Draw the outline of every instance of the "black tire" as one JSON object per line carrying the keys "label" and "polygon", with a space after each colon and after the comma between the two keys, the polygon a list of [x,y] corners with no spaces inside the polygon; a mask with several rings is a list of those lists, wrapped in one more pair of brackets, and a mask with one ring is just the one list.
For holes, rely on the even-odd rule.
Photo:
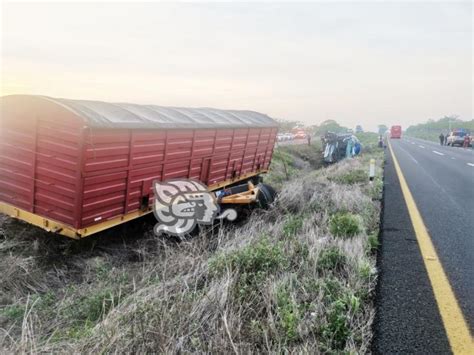
{"label": "black tire", "polygon": [[274,201],[276,196],[276,192],[272,186],[262,183],[258,185],[259,191],[257,197],[257,203],[259,207],[267,210]]}

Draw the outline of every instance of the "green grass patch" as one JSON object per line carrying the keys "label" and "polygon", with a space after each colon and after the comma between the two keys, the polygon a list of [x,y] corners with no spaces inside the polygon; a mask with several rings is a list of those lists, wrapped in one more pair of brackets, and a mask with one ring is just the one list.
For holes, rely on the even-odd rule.
{"label": "green grass patch", "polygon": [[239,250],[226,254],[220,255],[210,260],[209,265],[209,273],[216,275],[220,275],[226,270],[233,272],[238,272],[237,293],[242,297],[246,297],[254,293],[270,273],[284,270],[288,267],[289,261],[283,250],[281,243],[271,243],[267,238],[263,238],[256,243],[251,244]]}
{"label": "green grass patch", "polygon": [[97,322],[104,316],[114,307],[120,302],[120,298],[118,294],[107,288],[108,289],[103,289],[96,292],[93,291],[88,295],[77,298],[70,306],[64,309],[64,317],[72,321],[73,324],[81,326],[88,322]]}
{"label": "green grass patch", "polygon": [[350,321],[351,316],[360,310],[360,299],[356,296],[347,292],[339,299],[330,304],[327,313],[327,322],[321,328],[321,335],[327,348],[332,350],[343,350],[347,341],[351,336]]}
{"label": "green grass patch", "polygon": [[380,245],[378,237],[378,231],[377,233],[373,233],[368,236],[367,245],[367,251],[370,253],[375,253]]}
{"label": "green grass patch", "polygon": [[298,303],[292,298],[290,292],[284,287],[280,287],[277,292],[276,298],[277,300],[277,306],[278,324],[282,331],[284,338],[286,342],[290,342],[296,340],[298,337],[298,326],[301,319],[301,314]]}
{"label": "green grass patch", "polygon": [[373,274],[371,265],[365,260],[364,260],[360,262],[358,269],[359,276],[360,276],[362,280],[369,281],[370,281],[371,278]]}
{"label": "green grass patch", "polygon": [[338,271],[342,269],[346,263],[347,259],[344,253],[339,248],[335,246],[330,247],[322,250],[319,256],[317,263],[317,267],[319,271]]}
{"label": "green grass patch", "polygon": [[303,225],[303,216],[291,215],[287,218],[287,219],[282,229],[284,237],[288,238],[296,236],[297,233],[302,229]]}
{"label": "green grass patch", "polygon": [[362,229],[360,223],[360,218],[356,215],[350,213],[344,212],[338,212],[331,217],[329,223],[330,231],[334,236],[346,238],[347,237],[351,237],[361,232]]}
{"label": "green grass patch", "polygon": [[275,268],[279,268],[287,264],[287,260],[282,248],[281,243],[271,243],[267,238],[263,238],[256,243],[251,244],[241,249],[224,255],[220,255],[215,258],[210,260],[209,265],[210,272],[220,274],[227,268],[233,271],[262,273],[265,273]]}
{"label": "green grass patch", "polygon": [[355,169],[345,174],[339,175],[332,177],[328,177],[328,179],[337,183],[344,184],[352,185],[353,184],[364,183],[368,182],[368,173],[366,170],[362,169]]}
{"label": "green grass patch", "polygon": [[23,305],[18,305],[14,304],[16,305],[9,305],[3,308],[0,312],[1,315],[7,318],[12,321],[20,321],[23,319],[25,311],[25,306]]}

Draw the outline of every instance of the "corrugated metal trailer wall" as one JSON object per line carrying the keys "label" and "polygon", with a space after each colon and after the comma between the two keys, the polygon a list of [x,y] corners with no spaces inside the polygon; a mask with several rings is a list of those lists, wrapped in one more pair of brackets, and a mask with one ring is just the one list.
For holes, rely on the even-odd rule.
{"label": "corrugated metal trailer wall", "polygon": [[[153,200],[152,182],[156,179],[193,178],[201,181],[213,189],[254,176],[269,168],[277,131],[276,124],[267,116],[250,112],[249,127],[183,129],[171,128],[123,129],[118,119],[117,128],[94,127],[86,113],[68,107],[69,100],[17,95],[2,98],[0,136],[0,202],[9,205],[2,211],[46,228],[49,221],[39,217],[44,217],[74,227],[66,235],[75,234],[74,230],[98,224],[119,217],[118,223],[131,219],[123,217],[135,214],[133,218],[148,210]],[[111,116],[121,117],[114,104],[88,102],[90,109],[102,119],[108,115],[95,106],[103,104],[113,108]],[[270,127],[252,127],[252,122],[260,120]],[[20,216],[21,210],[32,214],[26,217]],[[237,116],[238,111],[229,111],[230,117]],[[182,109],[185,113],[193,109]]]}
{"label": "corrugated metal trailer wall", "polygon": [[[50,102],[43,100],[25,100],[21,97],[16,97],[11,105],[2,105],[2,113],[0,131],[0,200],[34,213],[77,227],[77,207],[81,199],[81,192],[79,184],[81,177],[80,165],[81,147],[80,130],[83,125],[76,117],[62,108]],[[59,113],[61,120],[55,119]]]}
{"label": "corrugated metal trailer wall", "polygon": [[81,228],[115,216],[135,211],[141,208],[151,206],[153,198],[152,184],[153,180],[167,180],[175,178],[193,178],[201,181],[211,187],[219,183],[236,181],[252,173],[257,173],[268,169],[274,145],[276,132],[276,128],[252,128],[248,129],[158,130],[86,130],[85,134],[84,189],[82,208]]}

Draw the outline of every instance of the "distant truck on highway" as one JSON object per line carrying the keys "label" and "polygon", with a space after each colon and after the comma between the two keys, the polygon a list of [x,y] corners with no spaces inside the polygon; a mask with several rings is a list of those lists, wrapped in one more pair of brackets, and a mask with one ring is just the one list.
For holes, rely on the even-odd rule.
{"label": "distant truck on highway", "polygon": [[400,139],[401,138],[402,130],[401,126],[399,125],[395,125],[391,127],[390,132],[390,138]]}

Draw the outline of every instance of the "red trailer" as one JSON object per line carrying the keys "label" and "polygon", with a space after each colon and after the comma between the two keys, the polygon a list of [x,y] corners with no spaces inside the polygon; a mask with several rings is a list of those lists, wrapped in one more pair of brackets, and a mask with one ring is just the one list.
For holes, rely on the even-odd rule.
{"label": "red trailer", "polygon": [[250,111],[222,110],[207,108],[182,108],[64,99],[27,95],[13,95],[1,97],[0,155],[0,211],[48,230],[76,239],[87,236],[151,212],[153,199],[152,181],[176,178],[192,178],[202,181],[212,191],[257,177],[269,168],[277,132],[277,123],[266,115]]}
{"label": "red trailer", "polygon": [[402,130],[401,126],[397,125],[395,125],[391,127],[390,134],[390,138],[402,139],[401,138],[402,132]]}

